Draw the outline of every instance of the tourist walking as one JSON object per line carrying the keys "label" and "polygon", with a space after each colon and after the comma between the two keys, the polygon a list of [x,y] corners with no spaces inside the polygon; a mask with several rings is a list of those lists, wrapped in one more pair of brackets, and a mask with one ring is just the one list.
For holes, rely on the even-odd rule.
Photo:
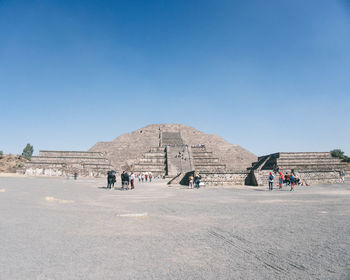
{"label": "tourist walking", "polygon": [[274,176],[272,173],[271,171],[268,177],[269,186],[269,190],[272,191],[273,190],[273,186]]}
{"label": "tourist walking", "polygon": [[196,176],[195,174],[195,180],[194,178],[195,186],[198,190],[200,186],[200,181],[201,177],[198,173]]}
{"label": "tourist walking", "polygon": [[282,189],[284,177],[282,172],[279,172],[279,189]]}
{"label": "tourist walking", "polygon": [[134,188],[135,176],[133,172],[132,172],[130,176],[130,179],[131,189],[134,189],[135,187]]}
{"label": "tourist walking", "polygon": [[346,171],[342,170],[340,175],[341,175],[342,184],[343,183],[345,183],[345,172]]}
{"label": "tourist walking", "polygon": [[146,173],[145,176],[145,180],[147,183],[148,179],[148,173]]}
{"label": "tourist walking", "polygon": [[190,176],[189,179],[189,189],[193,189],[193,180],[194,180],[193,176]]}
{"label": "tourist walking", "polygon": [[149,172],[149,181],[152,182],[152,177],[153,177],[151,172],[150,174]]}
{"label": "tourist walking", "polygon": [[295,177],[293,173],[291,173],[290,176],[290,183],[291,187],[290,191],[294,191],[295,183]]}

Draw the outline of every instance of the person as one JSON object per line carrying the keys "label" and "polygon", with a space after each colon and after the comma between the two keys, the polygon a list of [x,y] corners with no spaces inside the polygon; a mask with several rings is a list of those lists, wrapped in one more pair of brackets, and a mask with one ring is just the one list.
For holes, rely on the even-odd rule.
{"label": "person", "polygon": [[273,190],[273,186],[274,176],[272,173],[273,172],[270,172],[268,178],[269,186],[269,190],[272,191]]}
{"label": "person", "polygon": [[111,171],[108,171],[107,174],[107,189],[111,189],[111,187],[113,183],[113,176]]}
{"label": "person", "polygon": [[279,171],[279,189],[282,189],[284,177],[282,172]]}
{"label": "person", "polygon": [[125,182],[124,184],[125,178],[125,171],[123,171],[121,175],[121,179],[122,191],[124,188],[124,186]]}
{"label": "person", "polygon": [[147,183],[148,179],[148,173],[146,173],[145,176],[145,180]]}
{"label": "person", "polygon": [[78,174],[76,171],[74,174],[74,180],[77,180]]}
{"label": "person", "polygon": [[144,181],[145,176],[143,172],[141,178],[142,182],[144,182]]}
{"label": "person", "polygon": [[190,176],[189,179],[189,189],[193,189],[193,176]]}
{"label": "person", "polygon": [[342,183],[345,183],[345,172],[343,169],[341,172],[341,177]]}
{"label": "person", "polygon": [[149,173],[149,181],[152,182],[152,177],[153,177],[152,173]]}
{"label": "person", "polygon": [[290,174],[289,176],[288,171],[285,175],[285,180],[286,186],[289,186],[290,184]]}
{"label": "person", "polygon": [[129,174],[126,172],[125,171],[124,178],[124,189],[128,190],[129,188]]}
{"label": "person", "polygon": [[139,182],[141,182],[141,174],[139,172],[138,177]]}
{"label": "person", "polygon": [[293,173],[291,173],[290,176],[290,183],[291,187],[290,191],[294,191],[295,181],[295,177]]}
{"label": "person", "polygon": [[135,176],[133,172],[131,172],[130,179],[131,189],[132,189],[136,188],[134,186],[135,179]]}
{"label": "person", "polygon": [[200,186],[199,187],[201,176],[198,174],[196,174],[195,177],[195,186],[198,190]]}

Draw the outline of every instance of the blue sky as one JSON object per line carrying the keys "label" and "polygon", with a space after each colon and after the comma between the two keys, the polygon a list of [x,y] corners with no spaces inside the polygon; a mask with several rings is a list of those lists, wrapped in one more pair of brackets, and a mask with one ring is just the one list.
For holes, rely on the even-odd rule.
{"label": "blue sky", "polygon": [[0,149],[7,153],[20,153],[28,141],[36,149],[87,150],[98,141],[111,141],[119,135],[153,123],[184,123],[207,133],[218,134],[230,142],[238,144],[258,155],[281,151],[328,151],[337,147],[350,154],[350,0],[274,0],[208,1],[204,0],[114,1],[76,1],[72,0],[20,1],[0,0]]}

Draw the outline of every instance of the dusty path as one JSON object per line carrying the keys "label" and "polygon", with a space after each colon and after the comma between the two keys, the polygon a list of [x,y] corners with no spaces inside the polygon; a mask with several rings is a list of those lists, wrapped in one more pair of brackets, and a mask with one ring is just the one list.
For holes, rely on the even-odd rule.
{"label": "dusty path", "polygon": [[169,188],[162,182],[138,184],[135,191],[108,190],[101,188],[106,180],[80,180],[76,181],[50,178],[0,177],[0,279],[237,279],[350,279],[350,184],[328,186],[300,187],[293,194],[287,190],[270,192],[260,188],[203,188],[199,190],[189,190],[178,187]]}

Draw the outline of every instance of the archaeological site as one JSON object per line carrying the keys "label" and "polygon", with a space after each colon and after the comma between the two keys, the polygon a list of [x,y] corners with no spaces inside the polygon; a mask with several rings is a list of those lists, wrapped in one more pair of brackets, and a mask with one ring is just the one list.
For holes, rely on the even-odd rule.
{"label": "archaeological site", "polygon": [[239,146],[231,143],[216,135],[206,134],[186,125],[176,124],[153,124],[129,133],[124,134],[109,142],[98,142],[87,151],[40,151],[39,155],[32,157],[31,161],[26,163],[23,169],[18,171],[30,175],[65,176],[76,173],[80,176],[105,176],[107,171],[113,169],[119,173],[125,170],[137,173],[151,172],[155,176],[160,176],[169,180],[169,184],[187,184],[188,176],[199,173],[203,182],[209,185],[266,185],[266,179],[269,172],[279,170],[283,172],[295,172],[297,177],[309,184],[326,183],[335,183],[340,181],[339,171],[347,167],[340,159],[333,158],[329,152],[276,153],[259,157]]}

